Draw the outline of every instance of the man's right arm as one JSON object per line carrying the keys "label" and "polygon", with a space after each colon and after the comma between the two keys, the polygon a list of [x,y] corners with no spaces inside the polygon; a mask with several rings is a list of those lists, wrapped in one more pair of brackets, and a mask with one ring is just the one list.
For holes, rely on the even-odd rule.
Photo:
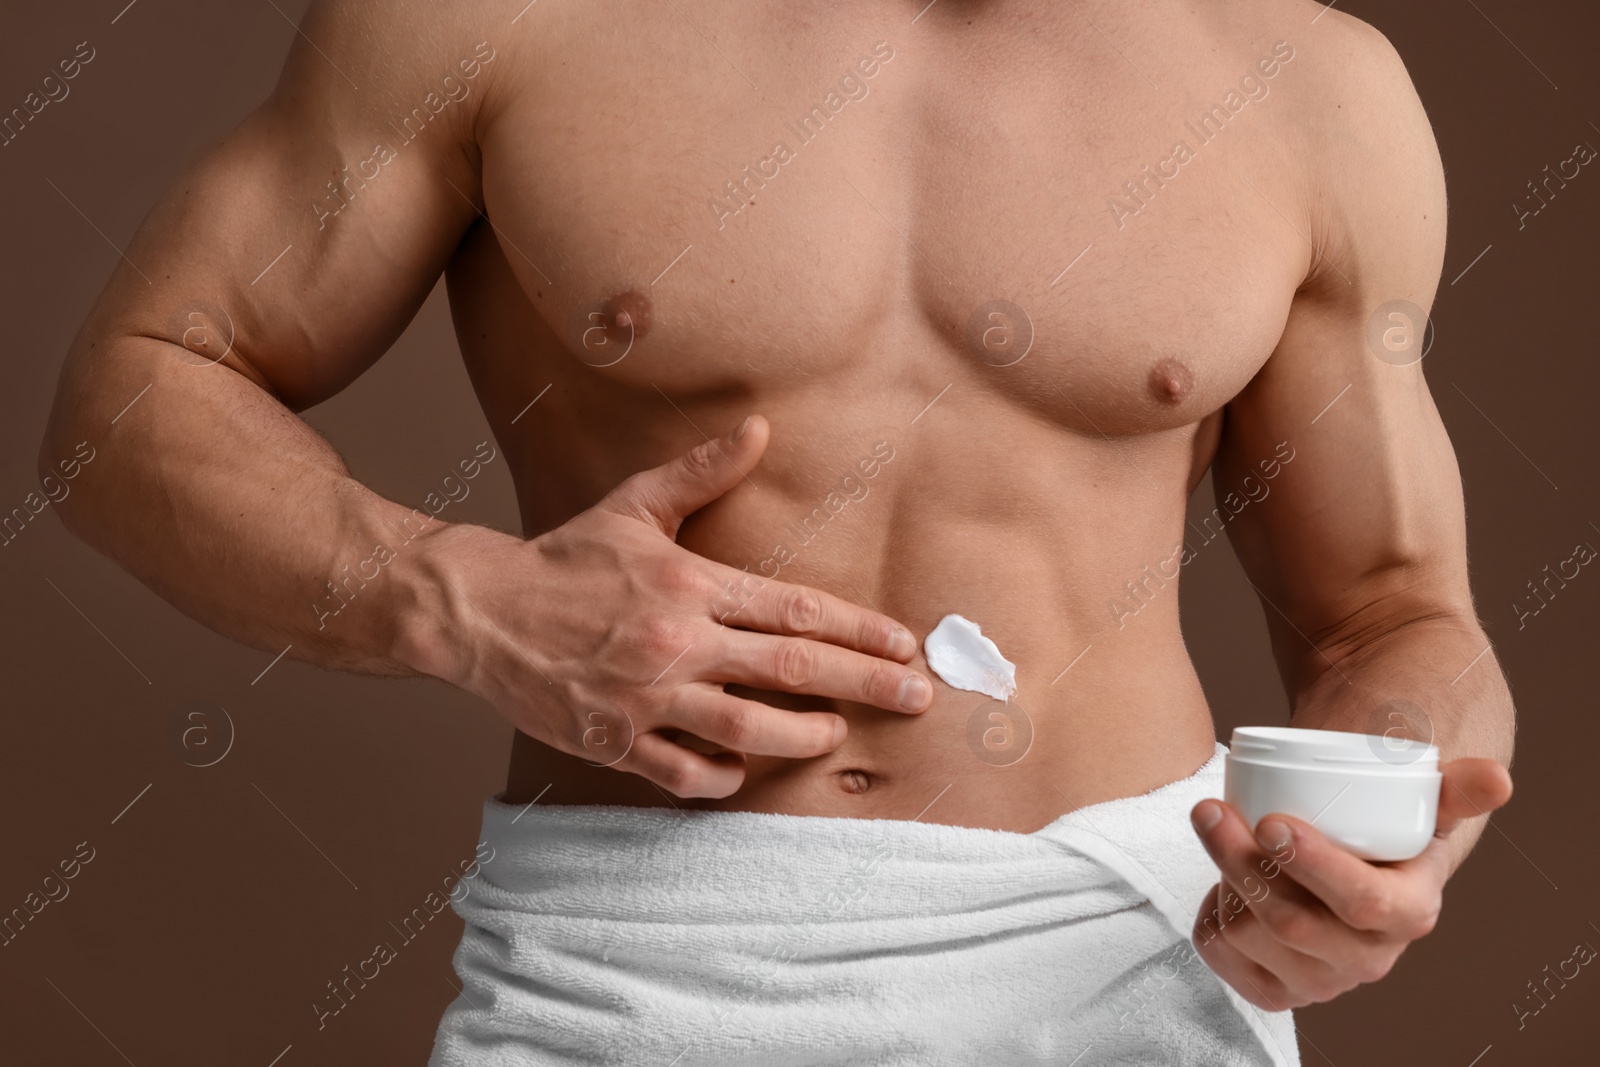
{"label": "man's right arm", "polygon": [[95,455],[58,509],[67,526],[190,615],[218,630],[263,649],[293,645],[293,657],[377,673],[406,673],[393,652],[404,620],[430,616],[405,566],[373,585],[365,608],[328,619],[313,606],[329,598],[328,587],[423,522],[355,481],[333,448],[295,413],[335,394],[379,358],[412,318],[477,212],[478,179],[472,129],[497,74],[493,45],[420,4],[335,0],[317,5],[305,21],[273,95],[182,175],[143,224],[71,347],[40,456],[41,473],[50,473],[84,441]]}
{"label": "man's right arm", "polygon": [[[307,18],[274,96],[184,175],[142,227],[71,348],[39,461],[46,475],[85,441],[95,454],[59,510],[69,527],[195,619],[261,649],[371,673],[436,675],[484,698],[520,730],[555,748],[639,774],[682,796],[728,796],[742,784],[745,753],[804,759],[831,751],[844,739],[845,719],[829,712],[791,712],[727,693],[724,684],[831,697],[900,712],[923,711],[932,700],[929,681],[903,664],[915,654],[915,638],[888,618],[818,591],[771,580],[725,625],[728,585],[751,578],[675,544],[681,519],[741,483],[769,439],[764,420],[628,479],[593,508],[531,542],[477,526],[428,522],[356,482],[331,446],[293,413],[333,395],[378,359],[409,322],[482,206],[477,137],[517,56],[455,22],[463,6],[415,0],[323,0]],[[331,622],[318,604],[351,573],[369,584]],[[724,748],[708,754],[674,743],[680,730]]]}

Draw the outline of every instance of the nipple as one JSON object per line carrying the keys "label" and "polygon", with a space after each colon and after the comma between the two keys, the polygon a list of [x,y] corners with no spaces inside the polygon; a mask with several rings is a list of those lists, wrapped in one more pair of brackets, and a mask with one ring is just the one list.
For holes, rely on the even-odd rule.
{"label": "nipple", "polygon": [[636,289],[629,289],[608,299],[601,309],[601,316],[611,340],[624,344],[643,338],[650,330],[652,306],[648,296]]}
{"label": "nipple", "polygon": [[1150,390],[1157,399],[1169,404],[1176,404],[1182,402],[1192,390],[1194,381],[1193,374],[1185,364],[1178,360],[1170,358],[1165,358],[1156,363],[1150,372],[1148,382]]}
{"label": "nipple", "polygon": [[592,367],[609,367],[625,358],[637,342],[648,333],[652,324],[652,307],[650,299],[643,291],[630,288],[609,298],[597,307],[592,304],[579,308],[574,314],[569,327],[572,347],[582,361]]}

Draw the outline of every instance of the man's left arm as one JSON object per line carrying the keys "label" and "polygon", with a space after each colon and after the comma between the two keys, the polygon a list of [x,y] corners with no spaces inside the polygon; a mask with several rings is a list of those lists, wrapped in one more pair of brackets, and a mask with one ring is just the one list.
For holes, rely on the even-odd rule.
{"label": "man's left arm", "polygon": [[1420,857],[1400,863],[1367,863],[1332,843],[1306,821],[1271,815],[1252,828],[1227,804],[1204,800],[1193,811],[1195,827],[1223,876],[1197,916],[1194,941],[1209,965],[1252,1003],[1273,1011],[1325,1000],[1386,974],[1407,944],[1430,931],[1438,919],[1443,886],[1483,832],[1488,813],[1509,799],[1514,715],[1509,690],[1474,608],[1468,582],[1463,495],[1455,456],[1422,374],[1422,332],[1440,279],[1445,233],[1445,178],[1431,128],[1398,56],[1378,32],[1360,23],[1347,31],[1360,46],[1355,73],[1311,129],[1324,150],[1302,190],[1301,215],[1318,250],[1273,356],[1228,409],[1213,472],[1218,500],[1232,513],[1229,537],[1264,606],[1275,657],[1292,702],[1291,726],[1411,737],[1439,745],[1443,774],[1437,835]]}

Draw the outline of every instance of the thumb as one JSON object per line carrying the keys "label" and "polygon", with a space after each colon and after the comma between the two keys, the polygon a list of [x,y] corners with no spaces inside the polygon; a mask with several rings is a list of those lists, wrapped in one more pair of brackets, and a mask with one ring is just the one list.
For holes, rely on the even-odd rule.
{"label": "thumb", "polygon": [[720,497],[746,477],[744,473],[758,463],[768,442],[768,425],[759,415],[749,417],[729,434],[699,444],[668,463],[631,476],[599,502],[599,507],[650,524],[674,539],[681,523],[689,515]]}
{"label": "thumb", "polygon": [[1505,804],[1513,793],[1509,772],[1496,760],[1468,757],[1449,761],[1440,768],[1443,776],[1438,811],[1438,833],[1447,833],[1461,821],[1489,813]]}

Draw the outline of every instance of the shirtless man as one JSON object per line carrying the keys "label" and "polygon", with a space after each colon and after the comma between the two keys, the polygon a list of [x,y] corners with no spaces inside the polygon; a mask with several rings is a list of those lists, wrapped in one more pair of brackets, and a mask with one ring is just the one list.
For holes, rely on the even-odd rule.
{"label": "shirtless man", "polygon": [[[488,701],[518,729],[504,801],[900,820],[1031,834],[1074,808],[1143,794],[1194,773],[1214,755],[1214,723],[1180,633],[1175,573],[1209,535],[1185,526],[1186,499],[1210,468],[1228,535],[1261,599],[1297,726],[1384,733],[1384,709],[1410,704],[1447,761],[1437,840],[1416,861],[1369,865],[1291,818],[1252,827],[1216,800],[1194,806],[1194,829],[1223,875],[1198,919],[1293,834],[1288,875],[1199,946],[1207,965],[1254,1006],[1281,1012],[1377,979],[1438,917],[1442,887],[1510,789],[1512,703],[1469,596],[1460,475],[1416,356],[1395,360],[1369,338],[1388,301],[1430,307],[1444,258],[1446,190],[1432,132],[1399,57],[1377,30],[1307,0],[1145,7],[1106,0],[594,1],[319,0],[305,18],[276,93],[179,179],[138,233],[72,348],[42,453],[47,468],[87,438],[101,456],[61,512],[72,529],[195,618],[242,641],[335,668],[444,678]],[[525,537],[443,520],[380,497],[353,480],[333,449],[294,414],[335,394],[384,354],[444,272],[462,354],[519,494]],[[1016,761],[975,759],[967,730],[984,701],[929,672],[920,641],[949,612],[975,620],[1013,663],[1032,743]]]}

